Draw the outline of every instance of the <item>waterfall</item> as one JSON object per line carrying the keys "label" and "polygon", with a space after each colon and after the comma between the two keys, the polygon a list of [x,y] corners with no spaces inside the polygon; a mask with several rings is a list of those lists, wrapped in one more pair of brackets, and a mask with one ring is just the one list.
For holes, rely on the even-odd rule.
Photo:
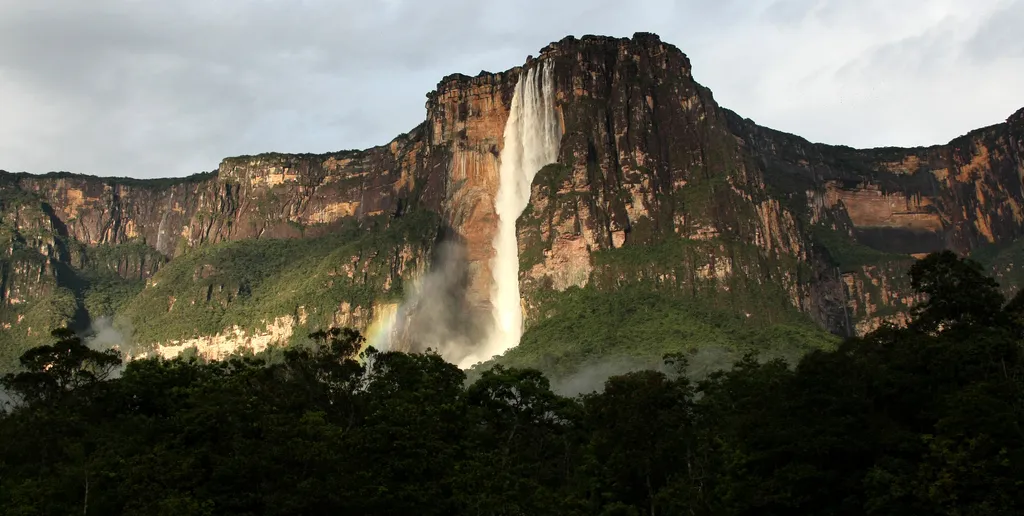
{"label": "waterfall", "polygon": [[504,352],[518,345],[522,332],[523,319],[519,285],[519,263],[516,224],[518,218],[529,203],[532,180],[541,168],[557,160],[561,136],[561,129],[554,105],[554,67],[544,61],[537,66],[522,73],[514,91],[510,112],[504,131],[504,145],[499,158],[499,186],[495,200],[495,207],[499,220],[497,234],[493,242],[495,254],[492,263],[493,286],[491,292],[492,313],[494,326],[489,337],[478,352],[464,360],[461,365],[466,366]]}
{"label": "waterfall", "polygon": [[156,248],[157,251],[169,256],[173,254],[173,249],[169,251],[164,251],[163,247],[166,240],[166,226],[168,218],[172,210],[174,192],[171,191],[167,204],[158,226]]}

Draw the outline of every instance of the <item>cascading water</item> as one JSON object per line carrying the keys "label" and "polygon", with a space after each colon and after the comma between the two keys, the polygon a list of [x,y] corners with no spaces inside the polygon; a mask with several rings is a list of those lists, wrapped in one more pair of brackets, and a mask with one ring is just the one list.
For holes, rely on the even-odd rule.
{"label": "cascading water", "polygon": [[524,73],[520,77],[514,92],[510,113],[504,131],[504,146],[500,154],[500,182],[495,201],[495,207],[499,220],[497,234],[493,243],[495,254],[492,264],[493,284],[491,298],[494,326],[488,339],[474,355],[463,360],[461,365],[466,366],[504,352],[518,345],[522,332],[522,310],[519,285],[519,264],[516,223],[529,202],[532,181],[541,168],[557,160],[561,136],[561,129],[554,105],[554,80],[553,67],[544,61]]}
{"label": "cascading water", "polygon": [[168,217],[172,211],[174,191],[172,191],[169,196],[168,201],[158,227],[156,247],[157,251],[170,255],[172,250],[165,250],[164,245],[166,241],[167,228],[166,228]]}
{"label": "cascading water", "polygon": [[476,325],[487,317],[479,317],[465,304],[464,283],[467,272],[461,244],[441,245],[433,257],[431,270],[417,282],[409,296],[401,304],[382,307],[367,332],[368,344],[379,350],[419,351],[426,346],[441,352],[446,359],[466,368],[517,346],[522,333],[522,314],[519,285],[519,265],[516,222],[529,202],[531,182],[541,168],[557,160],[562,131],[554,106],[554,68],[542,61],[536,66],[522,73],[515,88],[509,115],[504,131],[504,146],[499,157],[499,186],[495,199],[495,207],[499,220],[496,236],[492,243],[495,253],[492,263],[493,286],[490,294],[492,323],[488,334],[484,336],[486,324]]}

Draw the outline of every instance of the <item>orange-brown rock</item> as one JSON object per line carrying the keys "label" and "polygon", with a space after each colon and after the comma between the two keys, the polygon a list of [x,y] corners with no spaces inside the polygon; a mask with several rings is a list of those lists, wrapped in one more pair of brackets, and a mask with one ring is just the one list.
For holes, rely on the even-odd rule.
{"label": "orange-brown rock", "polygon": [[[759,126],[719,106],[710,91],[694,81],[687,56],[655,35],[640,33],[629,39],[595,37],[567,38],[548,46],[522,66],[501,73],[445,77],[427,98],[425,122],[386,145],[366,150],[302,155],[266,154],[225,159],[215,172],[180,179],[140,180],[89,177],[63,173],[44,176],[0,173],[0,194],[37,196],[36,204],[3,203],[0,218],[12,244],[3,278],[2,300],[9,305],[28,302],[61,285],[55,266],[80,267],[81,256],[67,242],[89,246],[139,242],[169,259],[213,243],[258,238],[299,238],[330,233],[341,222],[379,216],[393,218],[424,210],[439,213],[442,227],[430,230],[456,236],[465,244],[470,267],[469,298],[485,305],[490,289],[499,158],[514,89],[521,72],[543,59],[554,66],[557,114],[564,130],[557,166],[537,175],[530,206],[519,223],[521,278],[527,298],[542,289],[611,288],[636,280],[687,293],[712,292],[730,301],[721,304],[750,314],[765,307],[745,306],[749,293],[777,289],[786,302],[830,330],[843,335],[870,328],[879,317],[894,317],[911,304],[900,259],[842,271],[840,251],[820,236],[824,231],[859,247],[909,257],[948,247],[964,254],[982,245],[1008,243],[1024,235],[1024,109],[1002,123],[972,132],[947,144],[925,148],[860,150],[819,144]],[[110,264],[119,274],[148,278],[160,264],[143,256]],[[338,322],[368,325],[368,307],[349,306]],[[337,277],[352,280],[361,274],[354,262],[337,264]],[[13,256],[25,246],[46,259],[38,263]]]}
{"label": "orange-brown rock", "polygon": [[445,148],[447,162],[443,171],[439,171],[443,181],[445,195],[442,208],[452,229],[462,237],[467,249],[467,259],[472,263],[470,292],[478,303],[487,303],[491,285],[491,261],[494,255],[492,244],[495,237],[498,223],[494,202],[499,182],[498,170],[500,153],[503,146],[503,135],[515,86],[520,70],[514,69],[500,74],[483,74],[474,78],[458,75],[448,77],[441,81],[436,92],[429,95],[427,107],[430,130],[430,141]]}

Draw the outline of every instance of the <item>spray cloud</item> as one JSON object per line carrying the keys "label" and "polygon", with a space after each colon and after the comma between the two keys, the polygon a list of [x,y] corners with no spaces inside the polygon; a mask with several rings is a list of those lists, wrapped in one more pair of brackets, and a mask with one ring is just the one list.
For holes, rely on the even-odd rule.
{"label": "spray cloud", "polygon": [[429,269],[412,287],[410,292],[400,305],[390,310],[386,310],[370,332],[368,344],[376,349],[412,352],[421,352],[431,349],[436,351],[449,362],[458,364],[468,355],[473,353],[486,334],[486,314],[477,313],[480,309],[473,307],[467,296],[469,281],[469,266],[464,245],[458,238],[447,238],[435,246]]}
{"label": "spray cloud", "polygon": [[91,326],[87,335],[83,340],[84,344],[93,350],[104,351],[115,348],[121,355],[124,362],[111,372],[111,378],[119,377],[128,360],[132,360],[137,350],[131,338],[133,332],[129,320],[121,318],[115,319],[108,316],[101,316],[91,321]]}

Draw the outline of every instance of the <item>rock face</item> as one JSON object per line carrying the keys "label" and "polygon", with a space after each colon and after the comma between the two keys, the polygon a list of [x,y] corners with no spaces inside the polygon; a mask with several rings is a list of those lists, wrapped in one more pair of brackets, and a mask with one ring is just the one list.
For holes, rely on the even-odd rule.
{"label": "rock face", "polygon": [[138,181],[57,174],[42,176],[15,175],[4,178],[12,187],[35,194],[48,206],[49,215],[56,233],[87,245],[120,244],[138,239],[171,258],[198,246],[230,240],[265,237],[282,238],[301,236],[303,226],[324,225],[350,216],[361,217],[399,211],[419,180],[413,174],[422,167],[409,165],[423,145],[419,133],[397,139],[388,146],[361,152],[345,152],[322,156],[267,155],[224,159],[217,173],[199,175],[179,180]]}
{"label": "rock face", "polygon": [[428,95],[427,110],[430,146],[442,157],[440,169],[433,169],[431,175],[438,178],[442,193],[440,206],[430,206],[441,211],[446,221],[464,240],[471,269],[471,297],[480,304],[488,301],[491,284],[491,261],[494,255],[492,244],[496,234],[498,221],[494,201],[499,182],[499,156],[503,143],[503,135],[514,91],[521,69],[514,69],[504,73],[480,75],[474,78],[458,75],[449,76],[441,81],[436,91]]}
{"label": "rock face", "polygon": [[[548,46],[521,66],[503,73],[445,77],[427,97],[426,122],[382,147],[320,155],[270,154],[224,159],[217,171],[181,179],[153,180],[108,179],[67,174],[0,174],[2,232],[9,245],[3,262],[0,318],[11,335],[41,334],[61,322],[104,315],[86,305],[93,283],[74,282],[88,270],[137,281],[160,281],[162,267],[232,242],[271,239],[315,239],[337,232],[339,225],[354,223],[369,231],[425,211],[437,216],[405,245],[406,260],[386,259],[381,284],[387,292],[423,262],[436,235],[456,234],[464,244],[471,268],[467,297],[475,304],[488,304],[497,220],[494,205],[505,125],[518,76],[543,60],[555,68],[556,112],[564,129],[557,163],[543,169],[532,185],[531,204],[518,222],[522,288],[528,324],[547,314],[544,292],[581,288],[608,289],[639,282],[689,295],[730,300],[722,305],[770,319],[772,310],[797,309],[826,330],[844,335],[866,331],[884,320],[897,321],[914,301],[903,277],[914,256],[945,248],[965,254],[986,246],[1005,246],[1024,236],[1024,108],[1002,124],[976,130],[945,145],[912,149],[855,149],[817,144],[760,126],[717,105],[710,91],[694,81],[687,56],[655,35],[639,33],[629,40],[600,37],[568,38]],[[278,336],[291,333],[301,299],[295,306],[252,322],[253,329],[226,325],[210,336],[179,335],[177,346],[189,339],[215,339],[218,350],[253,337],[256,326],[270,324]],[[209,293],[187,300],[222,308],[249,294],[241,283],[222,299]],[[368,326],[374,304],[368,300],[334,299],[332,304],[364,310],[353,324]],[[351,263],[364,263],[374,252],[354,250]],[[203,281],[203,265],[196,261],[195,286]],[[167,300],[170,313],[182,300]]]}
{"label": "rock face", "polygon": [[811,144],[799,138],[759,127],[734,115],[730,116],[730,126],[761,159],[770,180],[782,191],[813,190],[823,197],[822,208],[827,209],[841,205],[859,240],[876,248],[903,253],[918,253],[947,248],[965,253],[981,245],[1005,242],[1021,237],[1022,227],[1022,164],[1021,133],[1024,129],[1024,109],[1008,118],[1007,122],[974,131],[945,145],[913,149],[890,148],[863,150]]}

